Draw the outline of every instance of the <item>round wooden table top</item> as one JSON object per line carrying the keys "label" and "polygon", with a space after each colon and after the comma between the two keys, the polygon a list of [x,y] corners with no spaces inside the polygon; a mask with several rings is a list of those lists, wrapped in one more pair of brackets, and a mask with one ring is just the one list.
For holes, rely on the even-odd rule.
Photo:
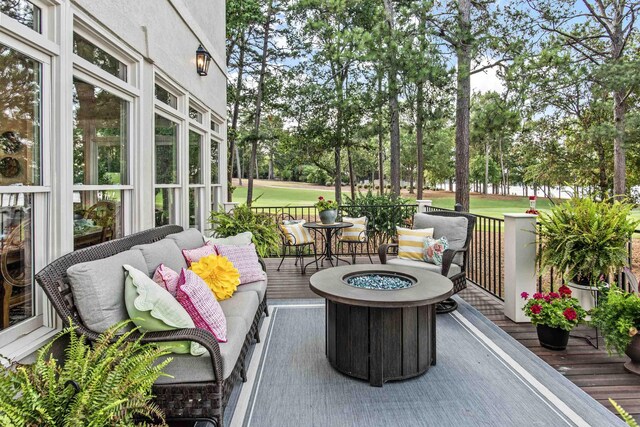
{"label": "round wooden table top", "polygon": [[[453,295],[453,284],[451,280],[437,273],[422,269],[404,266],[384,264],[379,265],[352,265],[329,268],[316,273],[310,277],[310,289],[315,293],[334,302],[357,306],[388,308],[411,307],[435,304]],[[408,278],[414,282],[413,286],[401,289],[389,290],[367,289],[356,287],[346,283],[345,276],[349,277],[357,274],[378,274],[393,275]]]}
{"label": "round wooden table top", "polygon": [[337,222],[330,224],[324,224],[320,222],[307,222],[302,225],[306,228],[319,229],[335,229],[348,228],[353,226],[355,224],[348,222]]}

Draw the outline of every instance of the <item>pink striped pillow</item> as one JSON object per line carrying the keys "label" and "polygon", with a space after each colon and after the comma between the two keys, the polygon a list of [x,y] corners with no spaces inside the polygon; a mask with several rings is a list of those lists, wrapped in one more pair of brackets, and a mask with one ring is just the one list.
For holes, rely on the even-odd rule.
{"label": "pink striped pillow", "polygon": [[196,274],[192,271],[183,268],[181,271],[177,290],[176,299],[185,309],[193,321],[196,327],[207,330],[213,334],[218,342],[227,342],[227,326],[225,316],[219,303],[205,282]]}
{"label": "pink striped pillow", "polygon": [[259,262],[259,259],[253,243],[246,245],[214,245],[219,255],[227,257],[231,261],[233,265],[240,273],[240,284],[244,284],[264,280],[266,276]]}
{"label": "pink striped pillow", "polygon": [[179,278],[179,274],[173,270],[167,267],[163,264],[160,264],[156,270],[153,276],[152,280],[166,290],[174,297],[176,296],[177,287]]}
{"label": "pink striped pillow", "polygon": [[197,248],[189,250],[182,250],[182,253],[186,261],[190,267],[191,263],[199,261],[202,258],[209,255],[216,254],[215,247],[207,243],[204,246]]}

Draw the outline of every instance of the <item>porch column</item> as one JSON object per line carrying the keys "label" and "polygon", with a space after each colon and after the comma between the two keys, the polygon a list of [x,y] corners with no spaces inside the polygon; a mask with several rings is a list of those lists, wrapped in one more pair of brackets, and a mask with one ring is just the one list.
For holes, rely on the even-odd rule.
{"label": "porch column", "polygon": [[504,315],[516,322],[529,322],[529,318],[525,316],[522,310],[525,300],[521,298],[521,292],[527,292],[530,296],[537,291],[536,286],[536,234],[536,215],[528,214],[505,214],[504,246]]}
{"label": "porch column", "polygon": [[235,207],[239,205],[239,202],[223,202],[224,210],[226,213],[230,213]]}
{"label": "porch column", "polygon": [[421,213],[425,213],[426,211],[426,207],[428,206],[432,206],[432,200],[426,199],[422,200],[416,200],[418,206],[417,211],[417,212]]}

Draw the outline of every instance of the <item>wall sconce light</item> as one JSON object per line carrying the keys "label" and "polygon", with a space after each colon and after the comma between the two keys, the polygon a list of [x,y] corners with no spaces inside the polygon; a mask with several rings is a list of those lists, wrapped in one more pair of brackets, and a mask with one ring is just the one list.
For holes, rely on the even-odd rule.
{"label": "wall sconce light", "polygon": [[202,45],[200,45],[196,51],[196,63],[197,71],[198,75],[203,76],[207,76],[211,58],[211,56],[208,51],[204,49]]}

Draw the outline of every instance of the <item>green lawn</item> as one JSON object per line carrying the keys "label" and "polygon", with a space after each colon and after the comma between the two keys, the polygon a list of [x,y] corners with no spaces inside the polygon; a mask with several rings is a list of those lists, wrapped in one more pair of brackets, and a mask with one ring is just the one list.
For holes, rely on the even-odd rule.
{"label": "green lawn", "polygon": [[[256,187],[253,192],[254,206],[272,207],[291,206],[312,206],[320,195],[330,200],[335,196],[333,189],[323,190],[319,190],[311,188],[284,188]],[[233,201],[244,203],[246,199],[246,195],[247,191],[246,186],[235,188],[233,195]]]}

